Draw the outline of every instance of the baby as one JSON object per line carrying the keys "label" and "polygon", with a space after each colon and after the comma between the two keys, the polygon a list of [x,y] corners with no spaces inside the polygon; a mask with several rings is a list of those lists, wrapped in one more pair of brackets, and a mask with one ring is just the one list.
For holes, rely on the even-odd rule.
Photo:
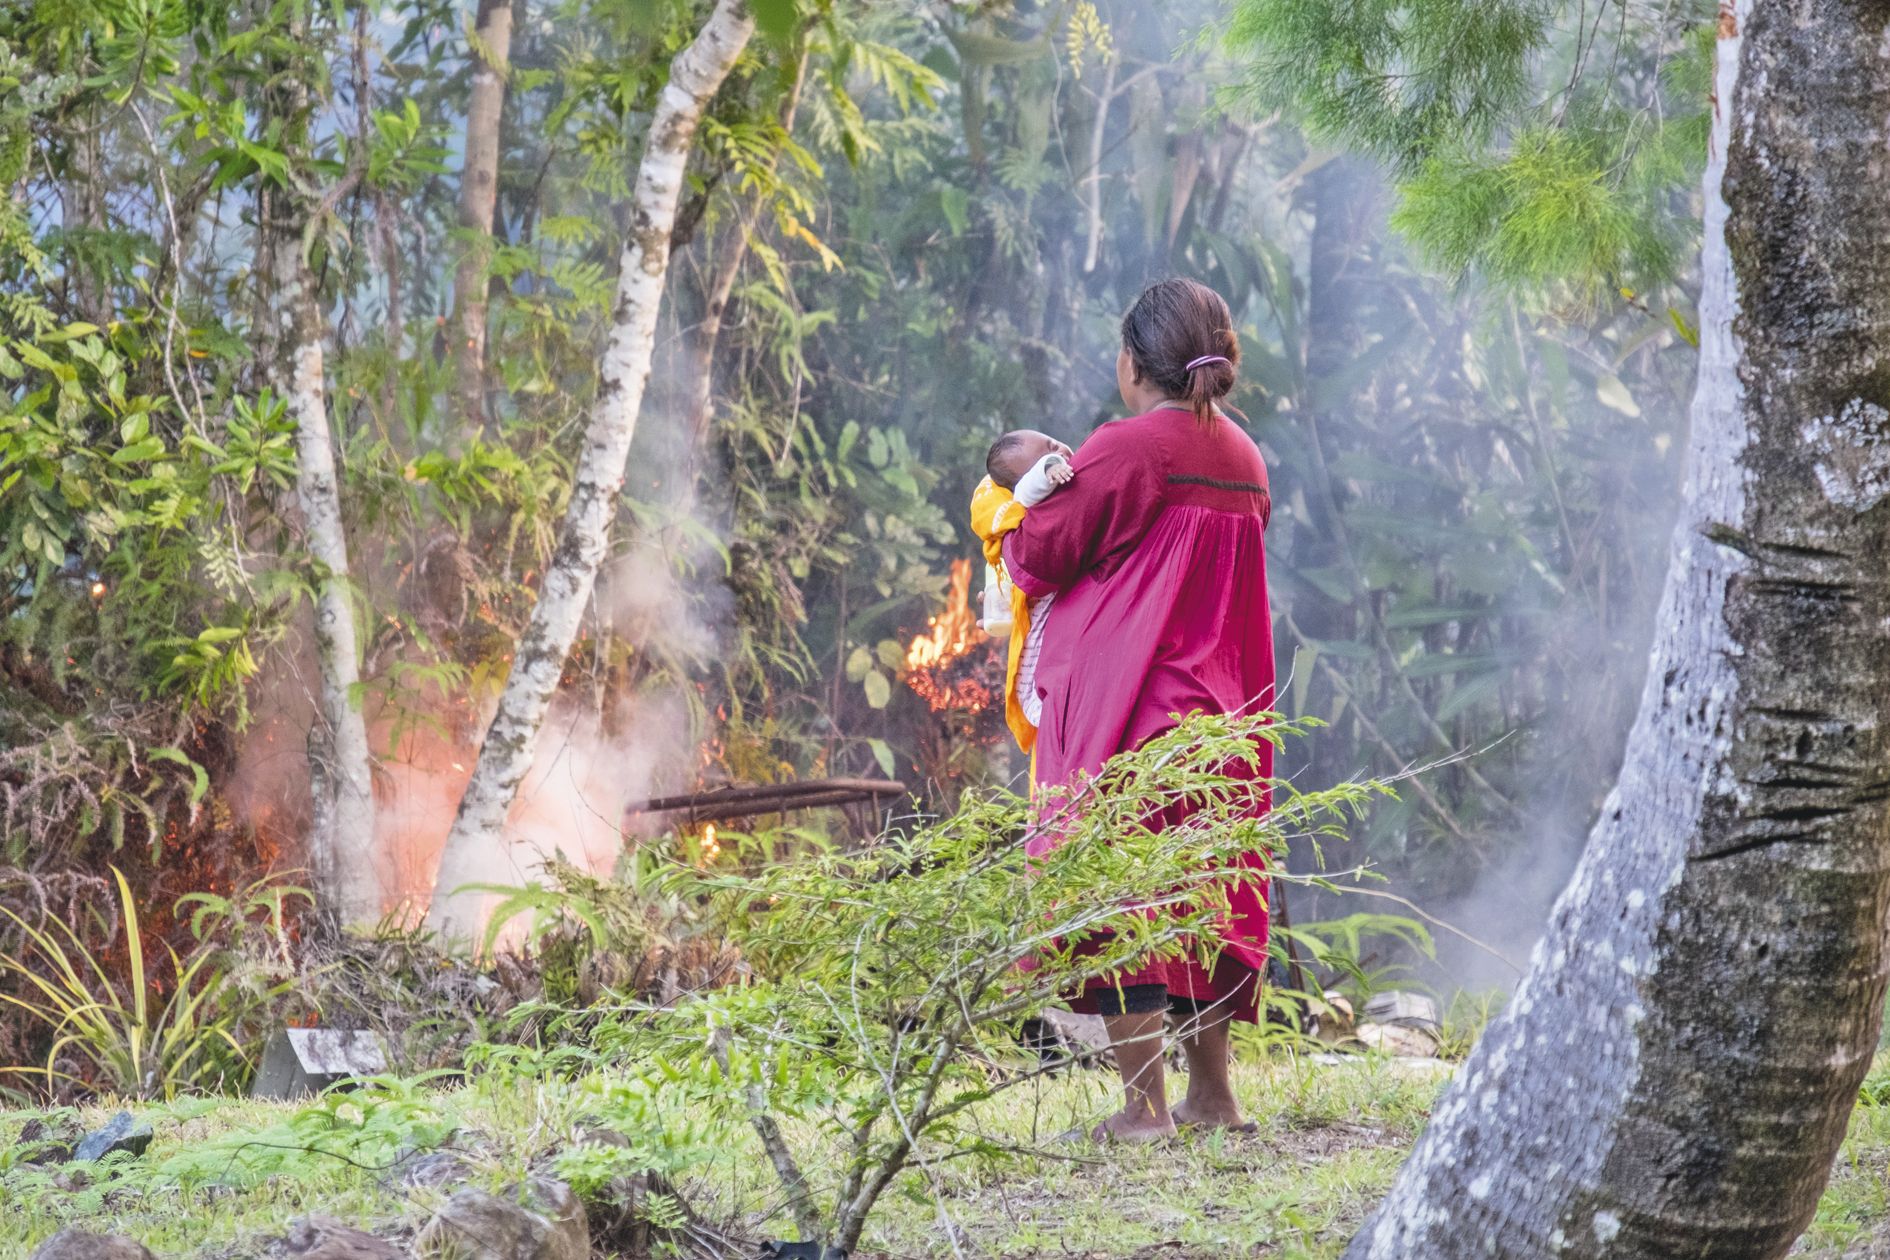
{"label": "baby", "polygon": [[[990,446],[986,459],[986,469],[995,484],[1013,492],[1013,496],[1026,507],[1035,506],[1057,486],[1067,483],[1073,476],[1069,461],[1074,457],[1070,447],[1043,433],[1029,430],[1016,430],[1003,434]],[[1042,484],[1030,480],[1033,473],[1039,473],[1047,480]],[[1034,497],[1026,499],[1025,494],[1034,492]]]}
{"label": "baby", "polygon": [[[1005,433],[990,447],[985,464],[991,483],[1009,492],[1013,501],[1026,510],[1039,504],[1074,477],[1071,448],[1038,431],[1018,430]],[[1017,654],[1013,691],[1025,717],[1033,728],[1040,725],[1042,702],[1035,687],[1035,670],[1054,596],[1046,596],[1026,604],[1028,628],[1021,652]],[[993,565],[987,564],[983,628],[995,637],[1006,637],[1013,628],[1014,587]]]}

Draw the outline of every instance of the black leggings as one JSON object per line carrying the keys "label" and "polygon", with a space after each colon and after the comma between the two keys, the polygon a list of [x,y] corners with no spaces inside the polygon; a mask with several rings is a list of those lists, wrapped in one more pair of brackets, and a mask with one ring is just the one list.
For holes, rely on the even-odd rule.
{"label": "black leggings", "polygon": [[1156,983],[1113,986],[1097,991],[1098,1013],[1105,1017],[1166,1011],[1184,1017],[1195,1016],[1212,1003],[1205,1003],[1183,995],[1170,995],[1167,984]]}

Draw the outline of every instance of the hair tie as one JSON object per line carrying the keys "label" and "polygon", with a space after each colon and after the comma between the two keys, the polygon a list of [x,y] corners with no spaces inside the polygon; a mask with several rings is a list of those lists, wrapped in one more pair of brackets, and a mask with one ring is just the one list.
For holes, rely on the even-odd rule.
{"label": "hair tie", "polygon": [[1187,364],[1184,370],[1190,372],[1201,366],[1213,363],[1232,363],[1226,356],[1209,354],[1193,359]]}

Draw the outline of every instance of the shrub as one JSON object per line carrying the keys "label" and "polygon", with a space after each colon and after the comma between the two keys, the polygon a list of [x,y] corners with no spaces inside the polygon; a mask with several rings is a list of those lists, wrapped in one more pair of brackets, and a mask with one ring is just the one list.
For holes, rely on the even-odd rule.
{"label": "shrub", "polygon": [[[18,950],[0,955],[0,975],[16,981],[17,993],[0,993],[0,1000],[47,1027],[53,1038],[43,1066],[5,1069],[39,1078],[50,1092],[56,1081],[70,1081],[129,1097],[170,1099],[181,1093],[239,1088],[251,1075],[253,1041],[263,1032],[261,1017],[294,987],[281,973],[257,968],[244,950],[245,937],[264,932],[278,955],[286,950],[286,905],[293,899],[310,897],[300,888],[259,882],[230,899],[198,892],[178,901],[179,918],[188,913],[192,944],[182,955],[166,943],[162,965],[154,969],[132,893],[123,874],[114,866],[126,963],[122,980],[115,977],[104,951],[91,948],[76,927],[50,915],[38,926],[4,906],[0,911],[24,937]],[[75,1059],[84,1066],[82,1077],[60,1069],[58,1064]]]}
{"label": "shrub", "polygon": [[[874,1203],[904,1167],[999,1152],[973,1126],[973,1105],[1059,1066],[1025,1058],[1015,1047],[1018,1024],[1091,979],[1193,951],[1215,954],[1228,864],[1241,852],[1283,852],[1289,839],[1318,849],[1380,786],[1351,783],[1317,794],[1253,777],[1254,750],[1262,741],[1277,745],[1302,727],[1269,715],[1195,718],[1136,752],[1115,759],[1051,819],[1067,839],[1042,858],[1026,859],[1019,837],[1034,822],[1024,802],[1010,796],[968,797],[954,816],[864,848],[731,872],[675,865],[664,876],[667,894],[705,905],[705,917],[738,944],[754,970],[752,981],[670,1006],[630,1003],[600,1018],[595,1006],[549,1027],[551,1036],[579,1036],[644,1082],[633,1092],[683,1094],[700,1115],[745,1118],[761,1138],[802,1236],[852,1251]],[[832,1185],[814,1185],[802,1126],[788,1120],[812,1121],[841,1152]],[[1192,809],[1184,823],[1156,831],[1147,821],[1181,803]],[[1247,878],[1288,878],[1278,871],[1254,869]],[[1256,817],[1265,792],[1272,793],[1272,812]]]}

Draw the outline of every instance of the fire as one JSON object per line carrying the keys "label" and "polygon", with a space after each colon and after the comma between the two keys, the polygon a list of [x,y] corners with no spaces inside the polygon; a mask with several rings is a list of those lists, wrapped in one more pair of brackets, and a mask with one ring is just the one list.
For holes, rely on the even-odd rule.
{"label": "fire", "polygon": [[967,559],[954,560],[945,610],[928,619],[928,630],[912,639],[905,654],[906,680],[909,687],[926,701],[932,710],[960,709],[976,713],[992,704],[991,688],[974,676],[949,677],[957,672],[950,667],[987,640],[972,611],[970,601],[972,566]]}
{"label": "fire", "polygon": [[952,563],[950,587],[944,611],[928,620],[928,631],[912,639],[906,654],[907,670],[925,670],[935,668],[967,653],[973,645],[984,637],[970,608],[969,595],[971,568],[969,560],[959,559]]}

